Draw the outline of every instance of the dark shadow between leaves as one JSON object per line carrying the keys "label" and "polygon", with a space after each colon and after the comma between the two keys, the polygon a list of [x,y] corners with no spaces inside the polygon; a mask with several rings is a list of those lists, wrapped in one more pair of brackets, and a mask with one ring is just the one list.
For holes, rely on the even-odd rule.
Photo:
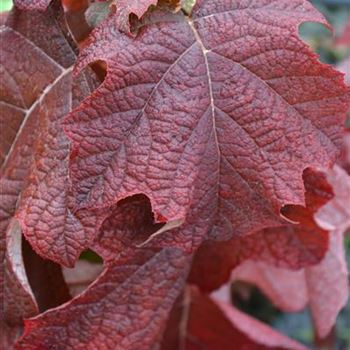
{"label": "dark shadow between leaves", "polygon": [[25,269],[29,283],[39,307],[40,313],[60,305],[71,299],[70,293],[63,277],[62,270],[59,265],[51,261],[42,259],[32,248],[26,239],[22,239],[22,252]]}

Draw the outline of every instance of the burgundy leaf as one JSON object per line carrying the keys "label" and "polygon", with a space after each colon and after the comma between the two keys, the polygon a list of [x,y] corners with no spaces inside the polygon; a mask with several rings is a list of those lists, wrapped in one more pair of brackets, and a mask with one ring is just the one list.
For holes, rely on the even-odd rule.
{"label": "burgundy leaf", "polygon": [[245,262],[232,272],[232,281],[236,280],[248,282],[257,285],[271,300],[276,306],[285,311],[290,312],[294,312],[302,310],[308,302],[318,334],[321,338],[326,337],[334,325],[337,316],[339,312],[345,305],[347,301],[349,293],[348,280],[348,275],[344,250],[343,236],[343,232],[336,231],[332,233],[330,247],[324,259],[317,265],[313,266],[297,271],[293,271],[275,267],[263,262],[256,262],[249,260]]}
{"label": "burgundy leaf", "polygon": [[325,173],[308,170],[304,174],[304,183],[305,187],[306,207],[290,206],[282,208],[284,215],[294,222],[280,227],[266,229],[245,237],[237,237],[228,241],[218,242],[205,242],[198,250],[195,256],[189,279],[191,283],[195,283],[204,290],[211,291],[218,288],[229,279],[232,269],[245,260],[250,259],[264,261],[274,266],[287,268],[295,270],[320,262],[324,257],[329,247],[328,240],[328,232],[320,228],[314,221],[314,213],[333,196],[332,189],[326,180]]}
{"label": "burgundy leaf", "polygon": [[348,274],[344,249],[344,233],[350,226],[350,176],[343,170],[336,165],[327,175],[328,182],[333,186],[334,198],[319,209],[315,214],[315,219],[320,226],[330,231],[330,245],[324,258],[319,264],[305,268],[299,271],[292,271],[275,267],[261,261],[255,262],[248,260],[233,271],[231,278],[235,280],[241,280],[255,284],[269,297],[276,306],[286,311],[299,311],[308,303],[310,307],[316,329],[320,338],[326,337],[334,325],[337,315],[347,302],[349,295]]}
{"label": "burgundy leaf", "polygon": [[[306,1],[299,0],[267,1],[202,0],[197,2],[191,19],[181,14],[152,13],[135,39],[118,33],[113,15],[92,33],[89,43],[78,61],[77,70],[96,60],[105,60],[109,68],[105,82],[68,117],[65,129],[74,143],[71,170],[78,206],[92,208],[107,207],[130,195],[141,193],[149,196],[157,222],[168,222],[168,226],[157,237],[157,244],[181,246],[190,249],[199,245],[204,237],[225,238],[283,224],[278,210],[286,204],[304,205],[304,192],[302,172],[308,166],[329,166],[338,154],[342,121],[349,104],[349,91],[343,84],[341,74],[321,62],[298,37],[298,26],[305,21],[325,22],[322,16]],[[183,228],[166,233],[167,228],[182,224]]]}
{"label": "burgundy leaf", "polygon": [[63,349],[94,349],[102,343],[105,349],[150,349],[158,340],[173,303],[183,287],[186,274],[184,270],[189,261],[182,252],[172,247],[158,252],[144,251],[137,253],[128,261],[124,260],[122,264],[110,265],[93,285],[82,294],[63,306],[49,311],[33,319],[26,321],[26,325],[24,338],[19,342],[18,349],[35,349],[39,350],[50,349],[54,346]]}
{"label": "burgundy leaf", "polygon": [[145,196],[137,195],[121,201],[113,209],[109,217],[104,222],[98,235],[93,243],[92,248],[104,259],[105,263],[113,262],[116,258],[121,259],[125,257],[129,257],[135,253],[139,245],[162,226],[161,224],[155,224],[149,200]]}
{"label": "burgundy leaf", "polygon": [[139,234],[142,237],[154,231],[160,225],[155,225],[149,202],[145,197],[137,196],[120,202],[103,225],[101,231],[94,244],[95,249],[105,261],[105,268],[99,278],[84,292],[69,302],[27,321],[23,339],[19,341],[17,349],[50,349],[54,346],[64,349],[94,349],[102,343],[105,349],[129,349],[148,350],[159,341],[167,318],[173,303],[183,289],[192,257],[175,248],[154,249],[136,248]]}
{"label": "burgundy leaf", "polygon": [[303,346],[285,337],[258,321],[253,319],[230,306],[221,302],[212,300],[207,296],[201,293],[193,287],[188,287],[185,292],[182,298],[179,298],[172,311],[164,337],[161,348],[165,350],[173,350],[177,349],[190,350],[204,349],[209,350],[216,350],[220,349],[225,350],[233,349],[238,350],[255,350],[290,349],[297,350],[305,349]]}
{"label": "burgundy leaf", "polygon": [[[60,12],[57,7],[44,13],[38,12],[24,12],[14,9],[1,33],[1,41],[4,47],[1,57],[3,67],[1,83],[1,105],[2,109],[1,122],[4,127],[4,136],[1,140],[1,159],[2,163],[1,174],[1,231],[5,232],[9,220],[15,215],[19,218],[25,235],[37,253],[65,265],[72,265],[82,250],[90,244],[95,232],[103,218],[93,212],[73,211],[74,202],[70,189],[68,174],[68,163],[70,144],[61,127],[62,118],[85,96],[89,93],[93,85],[92,81],[88,74],[82,74],[72,83],[72,70],[75,59],[74,51],[66,39],[58,19]],[[20,52],[27,52],[24,60]]]}
{"label": "burgundy leaf", "polygon": [[123,32],[130,33],[130,27],[129,18],[131,14],[135,15],[140,19],[146,12],[151,5],[157,5],[158,0],[118,0],[113,3],[115,7],[114,19],[116,22],[116,27]]}
{"label": "burgundy leaf", "polygon": [[14,5],[20,9],[25,10],[39,10],[43,11],[46,10],[49,5],[51,1],[52,0],[14,0]]}
{"label": "burgundy leaf", "polygon": [[87,6],[88,7],[90,0],[61,0],[63,6],[66,12],[78,12],[82,10],[86,10]]}

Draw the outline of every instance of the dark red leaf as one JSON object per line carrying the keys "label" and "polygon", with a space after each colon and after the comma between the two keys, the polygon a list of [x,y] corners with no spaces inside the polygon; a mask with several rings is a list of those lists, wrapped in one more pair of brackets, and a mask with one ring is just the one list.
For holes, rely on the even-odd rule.
{"label": "dark red leaf", "polygon": [[[44,13],[38,12],[22,12],[15,9],[8,19],[6,26],[1,33],[1,42],[3,43],[2,64],[4,68],[1,83],[1,123],[4,127],[4,136],[0,143],[2,167],[1,172],[1,228],[3,236],[9,221],[15,214],[22,224],[23,232],[37,253],[65,265],[72,265],[82,250],[89,246],[103,218],[95,212],[73,211],[74,200],[70,191],[70,182],[68,176],[68,163],[70,144],[61,127],[62,118],[89,93],[94,85],[89,74],[82,74],[73,83],[71,74],[75,58],[75,53],[62,32],[59,8],[54,8]],[[26,59],[17,57],[26,51]]]}
{"label": "dark red leaf", "polygon": [[20,9],[25,10],[39,10],[43,11],[46,10],[49,5],[51,1],[52,0],[14,0],[14,5]]}
{"label": "dark red leaf", "polygon": [[322,338],[326,337],[334,326],[339,311],[346,305],[349,293],[348,282],[348,275],[344,250],[344,245],[343,238],[344,232],[334,231],[331,235],[330,247],[325,257],[319,264],[297,271],[293,271],[275,267],[263,262],[248,260],[233,271],[231,279],[248,282],[257,285],[272,301],[276,306],[285,311],[294,312],[302,310],[308,302],[318,335]]}
{"label": "dark red leaf", "polygon": [[179,349],[188,350],[197,350],[201,349],[212,350],[244,350],[246,349],[253,350],[292,349],[290,350],[305,349],[303,346],[283,336],[260,322],[255,320],[235,309],[232,306],[212,300],[207,296],[201,293],[193,287],[188,287],[183,295],[175,304],[171,314],[161,347],[164,350],[175,350]]}
{"label": "dark red leaf", "polygon": [[328,233],[317,225],[314,220],[314,215],[317,210],[332,197],[332,189],[327,182],[324,173],[309,170],[304,173],[304,182],[306,190],[306,208],[297,206],[290,206],[283,209],[284,215],[298,224],[290,223],[281,227],[269,228],[245,237],[234,238],[229,241],[219,242],[205,242],[199,249],[196,254],[189,279],[193,283],[199,285],[203,290],[210,291],[216,289],[229,279],[232,269],[245,260],[249,259],[265,261],[275,266],[296,270],[320,262],[328,251]]}
{"label": "dark red leaf", "polygon": [[160,224],[155,224],[149,200],[145,196],[139,195],[121,201],[113,209],[109,217],[104,222],[101,228],[100,232],[92,246],[93,249],[103,258],[106,263],[113,262],[116,258],[120,259],[124,257],[129,257],[135,253],[139,245],[155,232],[163,226]]}
{"label": "dark red leaf", "polygon": [[[183,288],[188,271],[191,257],[176,248],[165,248],[160,250],[140,248],[130,249],[130,242],[137,238],[137,227],[140,227],[140,235],[145,234],[139,224],[143,219],[146,233],[152,221],[152,214],[141,198],[135,198],[120,203],[104,226],[102,233],[95,244],[106,263],[105,269],[101,275],[85,292],[61,307],[49,311],[26,322],[25,335],[18,345],[18,349],[50,349],[54,346],[61,348],[72,348],[77,349],[92,348],[103,344],[105,349],[144,349],[149,349],[160,340],[165,323],[173,303]],[[112,257],[114,251],[114,261]]]}
{"label": "dark red leaf", "polygon": [[[298,271],[292,271],[270,265],[264,262],[248,260],[233,271],[231,280],[241,280],[258,285],[268,297],[270,297],[274,304],[285,311],[299,311],[308,303],[310,307],[316,329],[320,338],[326,337],[334,326],[339,311],[346,305],[349,295],[348,274],[344,248],[344,234],[350,225],[350,178],[344,170],[336,166],[327,175],[328,182],[333,186],[334,198],[314,213],[315,219],[319,225],[330,232],[330,244],[324,257],[321,262]],[[318,192],[315,187],[314,193]]]}
{"label": "dark red leaf", "polygon": [[171,227],[184,223],[182,228],[157,235],[157,244],[181,246],[190,249],[199,245],[204,237],[221,238],[250,233],[270,226],[280,226],[283,222],[279,215],[280,208],[287,204],[304,205],[304,193],[302,171],[309,166],[329,166],[335,159],[341,139],[341,125],[349,103],[349,91],[343,84],[341,74],[318,62],[317,58],[298,37],[298,26],[305,21],[326,22],[308,1],[286,0],[276,2],[254,1],[203,0],[197,2],[191,19],[180,14],[152,13],[135,39],[120,34],[112,16],[91,34],[90,43],[80,56],[77,69],[97,60],[105,60],[108,66],[107,76],[103,84],[70,115],[66,123],[67,133],[74,143],[71,171],[79,207],[107,207],[130,195],[142,193],[150,198],[157,221],[168,222]]}
{"label": "dark red leaf", "polygon": [[123,32],[130,33],[130,27],[129,18],[131,14],[135,15],[140,19],[146,12],[151,5],[157,5],[158,0],[119,0],[114,4],[115,8],[114,19],[116,22],[116,27]]}

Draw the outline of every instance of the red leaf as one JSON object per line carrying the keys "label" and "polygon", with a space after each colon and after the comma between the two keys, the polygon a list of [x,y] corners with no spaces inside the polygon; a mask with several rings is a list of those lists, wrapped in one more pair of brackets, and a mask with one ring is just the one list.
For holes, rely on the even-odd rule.
{"label": "red leaf", "polygon": [[[146,223],[152,221],[151,211],[137,198],[122,202],[114,211],[111,217],[115,226],[108,226],[109,221],[104,225],[103,232],[95,246],[101,245],[100,252],[106,263],[105,271],[85,292],[66,304],[56,309],[51,310],[26,322],[25,335],[19,342],[18,349],[49,349],[54,345],[60,348],[72,348],[77,349],[92,348],[102,344],[107,349],[145,349],[149,349],[158,341],[171,308],[176,298],[183,288],[190,263],[190,256],[174,248],[165,248],[160,250],[144,249],[118,249],[122,242],[131,242],[135,237],[140,216],[135,214],[144,212],[142,216]],[[113,261],[111,253],[116,248]]]}
{"label": "red leaf", "polygon": [[185,292],[183,298],[179,298],[172,311],[164,337],[161,348],[165,350],[173,350],[177,349],[190,350],[200,349],[215,350],[220,349],[224,350],[229,349],[242,350],[246,349],[253,350],[291,349],[295,350],[300,349],[305,349],[303,346],[285,337],[258,321],[253,319],[230,306],[230,305],[212,300],[207,296],[198,292],[194,287],[188,287]]}
{"label": "red leaf", "polygon": [[329,250],[322,262],[317,265],[309,267],[299,271],[292,271],[272,266],[262,262],[246,261],[235,270],[232,276],[233,280],[245,281],[257,285],[272,301],[276,306],[285,311],[292,312],[299,311],[304,308],[307,303],[309,304],[317,331],[320,337],[323,338],[328,334],[334,325],[339,311],[346,305],[349,293],[348,280],[348,275],[345,257],[343,239],[343,232],[333,232],[331,236],[331,242]]}
{"label": "red leaf", "polygon": [[283,213],[290,219],[300,224],[294,224],[290,223],[281,227],[269,228],[245,237],[234,238],[229,241],[219,242],[206,242],[200,247],[195,256],[189,280],[208,292],[218,288],[229,279],[232,269],[245,260],[249,259],[265,261],[275,266],[293,269],[299,269],[320,262],[328,251],[328,233],[320,228],[314,221],[314,213],[332,197],[332,190],[323,173],[309,170],[304,173],[304,182],[306,190],[306,207],[291,206],[283,208]]}
{"label": "red leaf", "polygon": [[334,191],[334,198],[318,210],[315,215],[315,219],[320,226],[330,231],[330,245],[324,258],[319,264],[311,266],[299,271],[292,271],[274,267],[263,262],[246,261],[235,270],[232,275],[233,280],[243,280],[258,285],[264,292],[277,306],[286,311],[297,311],[303,308],[305,304],[309,304],[317,331],[320,337],[325,338],[334,325],[338,313],[346,304],[349,296],[348,275],[343,238],[346,229],[350,227],[350,177],[340,167],[336,166],[329,173],[327,178]]}
{"label": "red leaf", "polygon": [[163,226],[160,224],[155,224],[149,200],[144,196],[134,196],[121,201],[113,209],[110,215],[105,221],[102,226],[99,234],[92,247],[103,258],[106,263],[113,262],[116,258],[120,259],[132,256],[137,251],[138,245]]}
{"label": "red leaf", "polygon": [[[95,232],[103,218],[98,213],[82,211],[73,211],[74,202],[70,190],[68,174],[68,163],[70,144],[61,127],[61,119],[88,93],[93,85],[89,74],[82,75],[73,82],[71,73],[75,58],[74,52],[63,34],[53,9],[49,9],[46,13],[13,11],[8,20],[7,25],[0,34],[3,47],[2,59],[5,73],[1,81],[3,86],[1,99],[2,113],[1,118],[6,137],[1,138],[1,190],[2,198],[0,219],[3,233],[9,221],[16,214],[22,225],[23,232],[33,247],[40,255],[65,265],[72,265],[82,250],[89,246]],[[17,58],[20,52],[26,52],[26,60]]]}
{"label": "red leaf", "polygon": [[276,2],[216,1],[197,1],[191,20],[181,14],[153,13],[134,40],[112,29],[116,27],[113,15],[92,33],[89,45],[80,56],[77,70],[96,60],[105,60],[108,66],[107,77],[103,84],[70,115],[66,123],[67,133],[74,143],[71,170],[76,196],[80,207],[96,208],[109,206],[130,195],[142,193],[150,198],[157,221],[168,222],[173,226],[184,222],[183,228],[158,235],[159,244],[174,245],[190,249],[199,245],[204,237],[227,238],[234,234],[247,234],[266,227],[280,226],[283,221],[279,216],[279,210],[284,204],[304,204],[302,170],[309,166],[329,166],[338,153],[342,120],[349,103],[349,91],[343,84],[341,75],[330,67],[319,63],[316,57],[298,37],[297,28],[304,21],[326,21],[307,1],[286,0]]}
{"label": "red leaf", "polygon": [[146,12],[151,5],[157,5],[158,0],[118,0],[114,6],[115,6],[114,20],[116,21],[116,27],[123,32],[130,33],[130,27],[129,18],[131,14],[135,15],[140,19]]}
{"label": "red leaf", "polygon": [[25,10],[39,10],[43,11],[46,10],[49,5],[51,1],[52,0],[14,0],[14,5],[20,9]]}

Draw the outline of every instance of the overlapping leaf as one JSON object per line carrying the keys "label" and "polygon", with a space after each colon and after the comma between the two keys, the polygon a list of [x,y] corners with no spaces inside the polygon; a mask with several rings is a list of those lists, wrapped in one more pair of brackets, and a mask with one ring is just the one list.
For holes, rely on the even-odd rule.
{"label": "overlapping leaf", "polygon": [[49,311],[26,322],[25,334],[18,344],[17,349],[50,349],[53,345],[63,349],[93,349],[103,344],[105,349],[130,349],[147,350],[159,342],[170,310],[175,300],[183,288],[190,264],[191,257],[176,248],[165,248],[160,250],[140,248],[131,249],[131,242],[137,242],[137,235],[143,236],[148,234],[151,227],[156,230],[157,225],[153,225],[153,218],[149,205],[144,205],[144,199],[136,198],[122,202],[113,212],[110,219],[106,221],[101,232],[101,236],[95,242],[96,249],[104,259],[106,265],[102,274],[85,292],[61,307]]}
{"label": "overlapping leaf", "polygon": [[143,16],[151,5],[156,5],[159,0],[118,0],[113,2],[115,7],[114,19],[116,23],[117,28],[123,32],[130,33],[130,27],[129,18],[131,14],[133,14],[140,18]]}
{"label": "overlapping leaf", "polygon": [[[192,348],[203,342],[210,348],[232,348],[232,344],[251,349],[297,349],[302,347],[224,304],[214,302],[193,289],[186,289],[183,308],[175,305],[163,342],[161,336],[173,303],[183,289],[192,258],[177,247],[194,250],[207,238],[231,238],[227,243],[207,243],[199,250],[190,279],[208,291],[226,281],[233,266],[250,257],[294,269],[319,262],[328,248],[328,234],[316,226],[313,217],[315,210],[332,196],[326,184],[310,169],[304,172],[312,177],[306,181],[306,209],[302,173],[308,167],[328,167],[338,154],[342,118],[349,105],[349,91],[343,83],[341,74],[320,63],[298,36],[298,26],[305,21],[326,22],[306,0],[255,0],[198,0],[191,17],[161,9],[144,14],[155,1],[114,1],[115,12],[96,29],[88,40],[77,64],[77,72],[93,61],[105,61],[108,67],[106,79],[100,87],[80,104],[96,85],[89,72],[72,78],[72,69],[76,58],[63,24],[58,19],[62,14],[57,3],[46,12],[21,12],[16,9],[1,32],[5,45],[2,55],[1,106],[4,112],[1,122],[7,136],[0,141],[1,179],[0,293],[2,320],[6,331],[1,343],[8,348],[20,333],[22,320],[67,300],[66,290],[50,299],[32,270],[25,271],[20,252],[20,227],[13,217],[18,218],[25,235],[38,253],[61,264],[72,266],[82,249],[90,247],[104,258],[104,270],[94,283],[71,301],[27,321],[24,335],[17,345],[17,349],[96,349],[149,349],[162,344],[165,350],[180,345]],[[331,247],[321,265],[302,271],[304,288],[321,297],[310,301],[320,334],[326,334],[344,298],[346,273],[330,274],[331,268],[344,273],[344,263],[334,234]],[[327,230],[339,229],[335,208],[340,202],[333,202],[324,215],[336,220],[322,226]],[[66,120],[65,128],[73,143],[71,168],[72,184],[68,172],[70,144],[62,129],[62,121],[72,107],[77,107]],[[48,1],[17,1],[16,6],[30,10],[47,8]],[[131,13],[140,18],[137,37],[127,36]],[[343,286],[331,296],[319,281]],[[62,1],[67,11],[73,5],[86,7],[87,1]],[[331,301],[329,310],[320,308],[326,298]],[[27,258],[27,264],[37,271],[37,262]],[[307,187],[315,175],[317,187]],[[107,215],[98,237],[96,232]],[[21,52],[27,52],[26,62],[22,59]],[[286,307],[287,300],[278,300]],[[318,322],[323,316],[328,322]],[[208,310],[209,317],[201,317]]]}
{"label": "overlapping leaf", "polygon": [[111,17],[92,33],[89,45],[80,56],[78,69],[95,60],[105,60],[108,66],[107,77],[103,84],[71,114],[66,123],[67,133],[74,143],[72,173],[76,197],[80,207],[106,207],[132,194],[143,193],[149,197],[158,222],[169,222],[171,227],[184,223],[181,229],[163,233],[156,244],[171,244],[191,249],[208,236],[215,238],[248,233],[267,227],[282,225],[279,210],[284,204],[304,204],[302,172],[307,166],[328,166],[337,156],[342,119],[349,103],[349,93],[342,81],[342,76],[331,68],[318,62],[316,57],[298,37],[297,28],[303,21],[317,21],[325,24],[323,17],[306,1],[222,1],[203,0],[196,3],[191,20],[181,14],[153,13],[135,39],[121,35]]}
{"label": "overlapping leaf", "polygon": [[190,350],[204,348],[209,350],[226,349],[230,349],[245,350],[243,349],[255,350],[290,349],[297,350],[305,349],[303,346],[285,337],[258,321],[253,319],[237,310],[228,304],[213,300],[209,297],[200,293],[195,287],[187,287],[183,296],[179,298],[172,311],[164,337],[161,345],[161,349],[166,350],[173,350],[177,349]]}
{"label": "overlapping leaf", "polygon": [[[1,140],[1,156],[2,160],[1,177],[1,212],[2,238],[10,218],[16,215],[22,224],[23,232],[36,251],[43,256],[65,265],[72,265],[81,251],[86,248],[94,237],[93,236],[103,218],[95,213],[84,213],[84,211],[73,211],[74,201],[71,194],[68,173],[68,164],[70,144],[61,127],[62,118],[85,96],[91,91],[92,81],[88,74],[82,75],[72,83],[72,66],[75,60],[75,54],[65,37],[52,8],[45,13],[13,11],[1,33],[3,46],[2,56],[1,103],[2,112],[1,117],[4,130]],[[26,51],[26,61],[17,56]]]}
{"label": "overlapping leaf", "polygon": [[210,291],[218,288],[229,279],[232,269],[245,260],[250,259],[264,261],[278,267],[282,267],[295,270],[318,263],[323,259],[329,247],[328,232],[322,229],[315,223],[314,216],[315,212],[332,197],[332,190],[323,173],[309,170],[304,173],[304,183],[306,190],[306,207],[290,206],[284,208],[283,212],[293,223],[274,228],[269,228],[243,238],[234,238],[229,241],[219,242],[206,242],[199,248],[194,260],[190,277],[190,281],[200,286],[203,290]]}
{"label": "overlapping leaf", "polygon": [[344,251],[343,233],[332,233],[330,248],[325,258],[320,264],[297,271],[293,271],[275,267],[263,262],[254,262],[251,260],[246,261],[233,272],[232,280],[240,280],[255,284],[269,297],[276,306],[285,311],[292,312],[299,311],[309,304],[318,334],[322,338],[326,337],[334,325],[337,315],[347,302],[348,296],[348,275]]}
{"label": "overlapping leaf", "polygon": [[[22,262],[21,241],[22,230],[37,252],[44,256],[67,265],[71,263],[88,242],[86,229],[95,230],[96,221],[93,215],[79,218],[79,213],[69,213],[69,196],[68,167],[69,144],[60,126],[60,120],[70,109],[73,99],[75,104],[90,91],[87,78],[81,77],[79,81],[80,86],[71,87],[71,66],[74,62],[75,55],[62,32],[52,9],[45,13],[34,12],[26,14],[16,9],[10,14],[5,25],[1,29],[2,50],[1,55],[1,129],[0,148],[1,172],[0,187],[1,191],[0,214],[0,292],[2,332],[2,346],[9,349],[21,328],[23,318],[35,315],[38,311],[37,303],[41,311],[60,302],[65,301],[68,295],[56,300],[54,293],[64,287],[49,289],[49,274],[56,283],[63,282],[58,275],[59,271],[29,254],[27,258],[31,268],[28,273],[28,278]],[[21,221],[22,229],[14,218],[16,215]],[[47,291],[52,291],[47,302]],[[86,225],[83,229],[79,219]],[[27,54],[23,61],[23,52]]]}
{"label": "overlapping leaf", "polygon": [[43,11],[46,10],[49,5],[51,1],[52,0],[14,0],[14,5],[20,9],[25,10],[39,10]]}
{"label": "overlapping leaf", "polygon": [[[314,215],[318,224],[325,229],[330,231],[330,245],[325,256],[320,263],[297,271],[293,271],[269,265],[265,262],[248,260],[234,270],[231,276],[233,280],[243,280],[258,285],[271,300],[281,309],[287,311],[298,311],[304,308],[307,302],[309,304],[317,331],[320,337],[325,338],[334,325],[337,315],[347,302],[349,294],[348,275],[344,249],[344,233],[350,226],[350,176],[343,170],[336,165],[328,174],[327,178],[334,191],[334,198],[318,210]],[[315,187],[315,192],[319,191]]]}

